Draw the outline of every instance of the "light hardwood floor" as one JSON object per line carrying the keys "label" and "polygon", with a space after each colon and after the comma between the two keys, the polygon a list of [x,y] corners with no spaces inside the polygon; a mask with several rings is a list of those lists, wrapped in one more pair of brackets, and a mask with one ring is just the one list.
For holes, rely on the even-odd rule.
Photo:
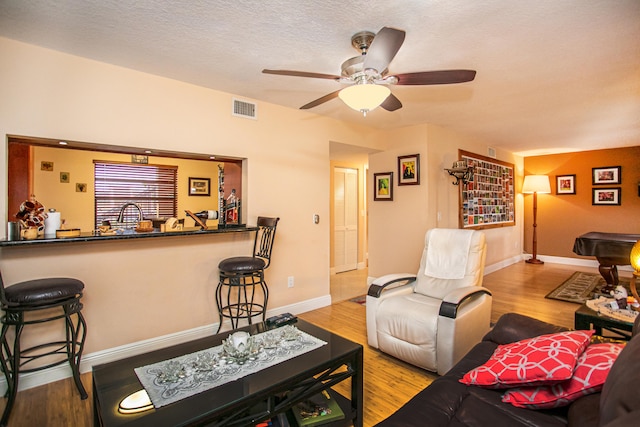
{"label": "light hardwood floor", "polygon": [[[299,317],[364,345],[365,392],[364,425],[370,426],[383,419],[398,408],[424,387],[431,383],[438,376],[402,362],[368,347],[366,343],[365,308],[361,305],[347,300],[352,297],[342,293],[334,299],[339,301],[330,306],[302,314]],[[517,312],[567,327],[573,327],[573,313],[579,307],[575,304],[545,299],[545,295],[565,280],[575,271],[587,271],[597,273],[597,269],[555,264],[532,265],[521,262],[485,276],[483,284],[493,292],[492,321],[496,321],[503,313]],[[93,426],[92,411],[91,374],[82,375],[83,382],[89,393],[89,399],[81,401],[71,379],[64,380],[20,392],[13,410],[9,425],[13,427],[46,426],[51,427]],[[350,293],[357,293],[361,289],[366,290],[366,274],[352,272]],[[4,409],[4,400],[0,398],[0,410]],[[338,280],[347,280],[348,274]],[[344,388],[340,392],[348,394]]]}

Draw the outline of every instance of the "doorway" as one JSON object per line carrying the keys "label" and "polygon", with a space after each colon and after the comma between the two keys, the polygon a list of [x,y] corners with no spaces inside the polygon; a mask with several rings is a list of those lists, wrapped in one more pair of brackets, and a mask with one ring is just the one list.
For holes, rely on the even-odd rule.
{"label": "doorway", "polygon": [[334,236],[334,268],[336,273],[354,270],[356,270],[358,266],[358,170],[349,168],[336,167],[334,170],[334,189],[333,193],[334,201],[334,226],[333,230]]}

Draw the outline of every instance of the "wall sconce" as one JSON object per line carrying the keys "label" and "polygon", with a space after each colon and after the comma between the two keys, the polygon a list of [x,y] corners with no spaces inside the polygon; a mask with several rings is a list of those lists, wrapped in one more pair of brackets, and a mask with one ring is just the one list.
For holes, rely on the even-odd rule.
{"label": "wall sconce", "polygon": [[452,168],[448,169],[448,168],[445,169],[448,173],[456,179],[456,181],[451,183],[454,185],[458,185],[462,179],[463,185],[467,183],[472,179],[473,175],[473,166],[469,166],[466,160],[461,160],[459,161],[454,161]]}

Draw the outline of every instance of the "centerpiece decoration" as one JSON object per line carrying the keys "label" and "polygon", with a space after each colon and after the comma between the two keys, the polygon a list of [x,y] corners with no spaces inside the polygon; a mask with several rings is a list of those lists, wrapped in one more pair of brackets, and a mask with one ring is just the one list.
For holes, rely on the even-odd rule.
{"label": "centerpiece decoration", "polygon": [[218,346],[133,369],[135,372],[153,404],[157,408],[187,397],[241,378],[323,346],[327,343],[299,329],[294,325],[288,325],[252,335],[244,331],[231,332]]}
{"label": "centerpiece decoration", "polygon": [[249,360],[255,360],[262,349],[261,343],[248,333],[243,331],[232,333],[225,341],[224,339],[222,346],[223,350],[221,360],[232,362],[242,365]]}

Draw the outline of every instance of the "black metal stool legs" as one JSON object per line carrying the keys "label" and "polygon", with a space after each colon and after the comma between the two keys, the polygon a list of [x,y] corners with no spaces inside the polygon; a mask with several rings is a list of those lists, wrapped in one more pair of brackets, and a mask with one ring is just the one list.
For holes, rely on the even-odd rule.
{"label": "black metal stool legs", "polygon": [[[216,290],[216,302],[220,319],[217,333],[219,333],[225,318],[230,319],[232,329],[238,328],[240,319],[247,319],[248,323],[252,324],[253,318],[257,316],[261,316],[263,322],[266,318],[266,309],[268,301],[268,290],[262,271],[251,274],[227,274],[221,271],[220,280]],[[262,292],[262,298],[256,296],[258,292]]]}
{"label": "black metal stool legs", "polygon": [[[6,308],[0,338],[1,346],[0,365],[7,381],[7,402],[0,422],[0,426],[3,427],[7,425],[18,391],[19,375],[45,369],[65,363],[69,363],[75,384],[82,400],[86,399],[88,395],[82,383],[79,368],[87,332],[85,320],[81,312],[82,305],[78,297],[45,307],[22,307],[18,309]],[[58,341],[41,344],[25,349],[21,349],[21,337],[24,326],[47,322],[64,318],[65,326],[65,341]],[[24,320],[25,312],[35,311],[55,307],[62,308],[63,313],[32,320]],[[55,355],[64,356],[61,360],[57,360],[42,366],[25,368],[26,365],[38,359]],[[12,347],[10,344],[7,335],[10,326],[14,327],[15,335]],[[76,321],[71,317],[76,314]],[[53,347],[49,352],[44,350]]]}
{"label": "black metal stool legs", "polygon": [[65,306],[67,330],[67,355],[72,371],[74,381],[82,400],[86,399],[88,395],[82,383],[80,375],[80,362],[83,350],[87,332],[85,320],[80,310],[74,311],[78,319],[76,326],[73,324],[69,310],[69,307]]}
{"label": "black metal stool legs", "polygon": [[[2,330],[2,343],[3,353],[1,359],[2,369],[5,375],[7,386],[7,391],[5,395],[7,399],[6,405],[0,423],[1,427],[7,426],[9,416],[15,401],[18,385],[18,376],[17,372],[19,368],[20,343],[19,339],[21,335],[22,325],[15,326],[15,339],[12,357],[12,351],[6,339],[6,333],[8,329],[8,325],[4,323]],[[5,359],[5,351],[8,356]]]}

